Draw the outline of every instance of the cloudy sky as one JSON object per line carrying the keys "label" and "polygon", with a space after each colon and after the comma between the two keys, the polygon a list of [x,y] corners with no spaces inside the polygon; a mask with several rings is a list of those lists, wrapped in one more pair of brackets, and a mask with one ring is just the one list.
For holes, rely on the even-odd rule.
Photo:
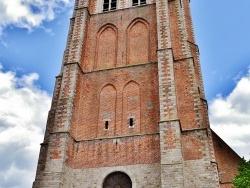
{"label": "cloudy sky", "polygon": [[[72,12],[72,0],[52,0],[48,1],[40,0],[0,0],[0,188],[30,188],[34,179],[40,145],[42,141],[55,80],[55,76],[59,73],[63,51],[65,47],[69,22]],[[196,40],[200,50],[204,83],[206,91],[206,97],[209,102],[210,118],[211,125],[218,135],[228,143],[239,155],[249,159],[250,147],[250,32],[250,0],[237,1],[233,0],[192,0],[191,4]]]}

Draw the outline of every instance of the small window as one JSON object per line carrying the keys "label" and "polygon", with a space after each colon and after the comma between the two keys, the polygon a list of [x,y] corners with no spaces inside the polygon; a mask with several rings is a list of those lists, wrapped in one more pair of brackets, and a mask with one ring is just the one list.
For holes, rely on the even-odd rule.
{"label": "small window", "polygon": [[105,121],[105,130],[108,130],[109,126],[109,121]]}
{"label": "small window", "polygon": [[139,5],[138,4],[138,0],[133,0],[133,1],[132,5],[135,6]]}
{"label": "small window", "polygon": [[134,120],[135,119],[131,118],[129,120],[129,127],[133,127],[134,125]]}
{"label": "small window", "polygon": [[104,0],[103,6],[103,10],[104,12],[112,10],[116,10],[117,0]]}
{"label": "small window", "polygon": [[146,0],[132,0],[132,6],[142,5],[146,4]]}

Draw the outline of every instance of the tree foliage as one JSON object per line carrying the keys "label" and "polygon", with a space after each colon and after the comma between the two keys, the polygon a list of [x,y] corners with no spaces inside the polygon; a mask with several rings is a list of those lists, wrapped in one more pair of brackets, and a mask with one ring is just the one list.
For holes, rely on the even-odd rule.
{"label": "tree foliage", "polygon": [[239,165],[238,169],[239,173],[234,179],[233,182],[234,188],[250,188],[250,160],[248,161],[247,161],[243,158],[242,158]]}

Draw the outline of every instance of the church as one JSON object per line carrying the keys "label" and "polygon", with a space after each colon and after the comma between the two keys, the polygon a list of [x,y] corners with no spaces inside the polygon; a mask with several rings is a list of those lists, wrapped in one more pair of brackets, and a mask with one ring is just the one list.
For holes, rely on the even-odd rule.
{"label": "church", "polygon": [[75,0],[73,15],[71,19],[66,46],[64,53],[60,72],[56,79],[52,102],[48,117],[44,139],[41,146],[36,175],[32,188],[231,188],[231,182],[237,172],[237,168],[240,157],[210,128],[208,113],[208,105],[205,97],[199,58],[199,49],[195,42],[189,0]]}

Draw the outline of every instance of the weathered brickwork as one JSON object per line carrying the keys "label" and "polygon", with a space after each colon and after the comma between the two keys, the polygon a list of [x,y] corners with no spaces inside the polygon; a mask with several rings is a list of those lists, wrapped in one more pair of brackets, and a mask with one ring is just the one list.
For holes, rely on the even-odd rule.
{"label": "weathered brickwork", "polygon": [[195,83],[195,77],[193,69],[193,62],[190,60],[186,59],[184,60],[180,60],[174,64],[175,72],[175,81],[177,97],[177,107],[181,124],[181,126],[183,130],[195,128],[201,128],[199,127],[203,125],[202,124],[200,120],[199,104],[200,100],[198,94],[198,89]]}
{"label": "weathered brickwork", "polygon": [[87,188],[102,188],[103,180],[104,182],[105,177],[111,173],[116,171],[120,171],[125,173],[131,178],[132,184],[132,188],[161,188],[160,181],[160,169],[159,164],[143,164],[141,165],[128,165],[124,166],[106,167],[95,168],[85,169],[73,169],[69,167],[65,166],[65,176],[64,176],[62,181],[64,182],[61,187],[64,188],[69,188],[73,187],[82,188],[82,187]]}
{"label": "weathered brickwork", "polygon": [[161,187],[185,187],[184,180],[183,167],[184,169],[183,163],[183,159],[181,145],[181,133],[179,121],[168,121],[164,122],[160,122],[159,124],[160,128],[160,134],[161,164]]}
{"label": "weathered brickwork", "polygon": [[160,157],[159,135],[157,134],[150,134],[146,135],[142,135],[125,137],[121,137],[101,139],[83,141],[74,143],[70,146],[68,163],[70,167],[75,168],[83,169],[112,166],[131,165],[159,163]]}
{"label": "weathered brickwork", "polygon": [[99,14],[91,16],[88,22],[88,27],[86,39],[86,45],[83,47],[82,60],[81,64],[84,72],[89,72],[98,69],[126,66],[128,64],[138,64],[148,62],[157,62],[157,57],[156,52],[157,46],[156,23],[155,5],[149,5],[142,7],[122,10],[115,12],[110,12],[106,14]]}
{"label": "weathered brickwork", "polygon": [[231,180],[233,179],[238,172],[237,168],[239,164],[240,157],[220,138],[215,132],[212,132],[214,149],[215,151],[215,157],[218,164],[218,168],[220,183],[221,188],[231,188],[232,186]]}
{"label": "weathered brickwork", "polygon": [[212,164],[208,157],[207,159],[199,160],[189,160],[184,162],[185,185],[185,187],[200,188],[200,187],[209,188],[218,188],[220,187],[218,179],[217,169],[216,164],[213,163]]}
{"label": "weathered brickwork", "polygon": [[229,188],[233,177],[237,172],[238,157],[210,128],[199,59],[199,50],[195,42],[189,4],[189,0],[156,0],[138,1],[139,5],[135,6],[132,0],[117,0],[115,10],[110,10],[111,6],[110,1],[108,10],[103,11],[104,0],[75,0],[75,6],[69,29],[67,42],[60,73],[56,80],[51,108],[49,112],[44,141],[41,145],[36,177],[32,188],[105,188],[106,177],[116,173],[125,173],[132,183],[132,188]]}
{"label": "weathered brickwork", "polygon": [[216,163],[211,160],[211,150],[209,141],[210,139],[206,129],[195,130],[189,131],[184,131],[182,137],[182,149],[184,161],[184,165],[185,183],[186,187],[208,187],[206,188],[213,187],[219,187],[218,175]]}
{"label": "weathered brickwork", "polygon": [[157,24],[158,46],[157,53],[158,51],[158,60],[159,90],[160,112],[160,120],[165,121],[171,119],[177,119],[176,100],[176,96],[174,82],[174,73],[173,56],[171,40],[169,15],[168,5],[168,1],[160,0],[156,0]]}
{"label": "weathered brickwork", "polygon": [[[159,107],[157,87],[158,86],[157,75],[157,66],[154,62],[153,64],[137,65],[124,68],[99,71],[83,75],[82,86],[78,88],[79,99],[75,105],[73,113],[71,134],[78,140],[95,138],[100,137],[116,136],[147,133],[158,132],[157,122],[159,121]],[[105,89],[111,89],[106,92],[114,93],[108,98],[102,99],[102,95],[104,95]],[[134,126],[130,127],[128,120],[133,117]],[[109,129],[105,131],[105,121],[109,121]],[[108,104],[99,104],[108,100],[112,100],[112,102]],[[132,89],[136,86],[136,90]]]}

